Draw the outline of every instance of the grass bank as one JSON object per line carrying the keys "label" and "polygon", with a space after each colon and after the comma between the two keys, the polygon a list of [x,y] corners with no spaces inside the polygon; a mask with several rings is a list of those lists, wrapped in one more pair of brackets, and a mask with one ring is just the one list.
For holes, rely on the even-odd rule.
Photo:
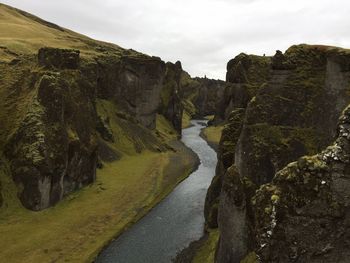
{"label": "grass bank", "polygon": [[215,151],[217,151],[221,137],[222,132],[223,128],[223,125],[220,125],[216,126],[210,126],[205,128],[201,131],[200,136],[207,141],[208,145],[212,147]]}
{"label": "grass bank", "polygon": [[[23,209],[15,197],[10,195],[15,191],[9,191],[9,195],[5,197],[7,205],[0,209],[0,262],[5,259],[11,262],[91,262],[100,250],[111,240],[144,215],[158,202],[163,198],[183,179],[189,174],[196,165],[196,161],[191,152],[178,142],[175,146],[178,152],[155,153],[146,151],[138,155],[124,157],[118,161],[104,165],[104,169],[98,170],[97,182],[70,195],[56,206],[39,212],[34,212]],[[8,179],[4,188],[13,188],[12,182]],[[172,160],[176,159],[176,167]]]}

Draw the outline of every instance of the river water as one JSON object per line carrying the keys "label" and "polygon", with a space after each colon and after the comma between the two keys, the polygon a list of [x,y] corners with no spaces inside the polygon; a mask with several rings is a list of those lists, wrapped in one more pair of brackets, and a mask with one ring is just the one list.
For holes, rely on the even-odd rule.
{"label": "river water", "polygon": [[205,121],[199,120],[192,120],[193,126],[183,130],[182,137],[183,143],[197,154],[201,162],[197,170],[181,183],[161,202],[144,217],[110,244],[106,249],[101,252],[96,262],[101,263],[164,263],[171,262],[178,252],[189,245],[193,241],[198,239],[203,235],[204,222],[204,218],[203,214],[205,197],[207,190],[214,175],[217,161],[216,153],[199,135]]}

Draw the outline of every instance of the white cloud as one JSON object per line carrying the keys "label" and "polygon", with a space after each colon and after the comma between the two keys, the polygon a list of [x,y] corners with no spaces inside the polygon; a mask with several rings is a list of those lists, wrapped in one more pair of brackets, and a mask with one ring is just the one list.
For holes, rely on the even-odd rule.
{"label": "white cloud", "polygon": [[201,76],[205,74],[209,77],[224,79],[227,61],[241,52],[273,55],[276,49],[284,50],[293,44],[304,43],[326,44],[350,47],[350,36],[348,32],[350,25],[348,17],[350,10],[350,2],[346,0],[235,0],[137,0],[130,1],[114,0],[101,1],[95,0],[56,1],[49,0],[6,0],[5,3],[35,14],[45,19],[71,29],[98,39],[112,42],[127,48],[132,48],[145,53],[159,56],[166,61],[172,61],[181,60],[184,68],[193,76]]}

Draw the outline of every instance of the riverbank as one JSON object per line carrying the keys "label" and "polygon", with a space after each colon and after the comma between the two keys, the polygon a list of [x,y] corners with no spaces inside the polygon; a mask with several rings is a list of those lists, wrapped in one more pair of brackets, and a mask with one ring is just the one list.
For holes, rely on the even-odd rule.
{"label": "riverbank", "polygon": [[201,131],[200,135],[208,144],[211,147],[217,152],[219,145],[220,140],[221,138],[221,134],[223,129],[223,125],[220,125],[216,126],[209,126],[205,128]]}
{"label": "riverbank", "polygon": [[145,151],[138,155],[124,157],[118,161],[105,164],[103,169],[97,171],[97,181],[90,186],[84,188],[69,196],[56,206],[40,212],[34,212],[24,209],[18,202],[9,208],[0,209],[0,245],[1,249],[0,258],[11,258],[11,262],[91,262],[102,248],[145,214],[168,194],[176,185],[190,174],[198,166],[198,161],[193,152],[188,149],[180,142],[171,142],[172,146],[177,152],[156,153]]}
{"label": "riverbank", "polygon": [[209,146],[215,150],[217,152],[218,150],[221,137],[221,134],[224,127],[224,125],[218,125],[216,126],[209,126],[204,128],[199,135],[207,142]]}

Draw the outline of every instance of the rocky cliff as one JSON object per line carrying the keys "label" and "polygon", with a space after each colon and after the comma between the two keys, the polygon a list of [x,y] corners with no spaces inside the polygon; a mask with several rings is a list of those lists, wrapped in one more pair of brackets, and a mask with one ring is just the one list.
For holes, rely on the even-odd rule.
{"label": "rocky cliff", "polygon": [[[263,211],[253,203],[260,198],[258,193],[255,197],[255,191],[262,185],[262,189],[271,189],[266,184],[276,179],[275,174],[288,164],[304,155],[315,154],[331,143],[336,134],[336,125],[338,117],[345,106],[350,102],[349,89],[350,84],[349,73],[349,64],[350,58],[347,51],[331,47],[299,45],[289,48],[284,55],[278,51],[268,64],[263,64],[264,74],[260,75],[254,89],[249,90],[250,85],[244,87],[244,93],[255,95],[246,106],[241,104],[231,110],[229,121],[224,130],[220,145],[217,173],[208,192],[206,203],[206,212],[207,226],[212,227],[219,226],[221,235],[217,258],[218,262],[238,262],[253,250],[260,256],[255,237],[258,233],[255,225],[264,224],[256,216]],[[228,69],[232,69],[232,64],[236,65],[233,71],[229,70],[227,76],[229,81],[243,82],[249,80],[249,76],[255,73],[247,71],[244,63],[237,63],[241,55],[228,64]],[[288,261],[279,254],[271,261],[265,257],[263,262],[296,262]],[[272,216],[276,213],[272,205],[270,210],[266,209],[266,213]],[[291,190],[294,186],[284,186]],[[297,244],[293,249],[300,248]],[[269,70],[264,69],[269,64]],[[315,197],[316,202],[322,202]],[[278,243],[279,237],[274,242]]]}
{"label": "rocky cliff", "polygon": [[[171,148],[164,141],[164,136],[155,130],[159,110],[172,123],[180,134],[182,105],[177,95],[177,88],[173,89],[169,100],[164,100],[163,94],[167,92],[167,84],[172,77],[178,81],[179,76],[170,76],[169,69],[160,58],[152,57],[108,43],[96,41],[40,19],[22,11],[0,4],[1,18],[7,26],[1,27],[0,69],[1,73],[0,84],[0,121],[2,125],[0,133],[1,162],[11,168],[7,176],[11,176],[16,184],[19,198],[25,207],[32,210],[40,210],[55,204],[68,194],[94,181],[96,176],[96,167],[101,166],[103,161],[114,161],[124,154],[137,153],[145,149],[153,151],[164,151]],[[22,32],[19,28],[26,28],[30,37]]]}
{"label": "rocky cliff", "polygon": [[227,83],[224,81],[205,78],[198,78],[198,77],[194,79],[199,83],[198,94],[194,100],[194,104],[196,107],[198,116],[202,116],[215,115],[217,108],[224,96],[224,92],[226,87],[227,87]]}
{"label": "rocky cliff", "polygon": [[207,227],[217,227],[217,218],[219,199],[222,185],[222,181],[224,174],[229,167],[233,164],[236,145],[242,129],[243,121],[245,114],[245,110],[249,101],[255,96],[259,88],[267,82],[270,74],[271,58],[245,54],[241,53],[233,59],[228,62],[226,78],[227,83],[222,97],[218,100],[213,123],[215,124],[223,122],[226,123],[223,130],[218,151],[218,164],[216,168],[216,174],[208,190],[205,206],[205,215]]}
{"label": "rocky cliff", "polygon": [[163,88],[161,94],[161,104],[159,109],[160,113],[164,115],[173,125],[178,134],[181,135],[182,123],[183,105],[182,101],[183,99],[183,95],[181,77],[183,73],[181,62],[178,61],[174,64],[170,62],[166,63],[166,70]]}
{"label": "rocky cliff", "polygon": [[183,97],[183,102],[185,111],[193,117],[197,118],[201,118],[210,115],[216,114],[218,108],[224,96],[224,92],[228,84],[224,81],[198,77],[192,78],[187,72],[183,71],[181,78],[181,82]]}

